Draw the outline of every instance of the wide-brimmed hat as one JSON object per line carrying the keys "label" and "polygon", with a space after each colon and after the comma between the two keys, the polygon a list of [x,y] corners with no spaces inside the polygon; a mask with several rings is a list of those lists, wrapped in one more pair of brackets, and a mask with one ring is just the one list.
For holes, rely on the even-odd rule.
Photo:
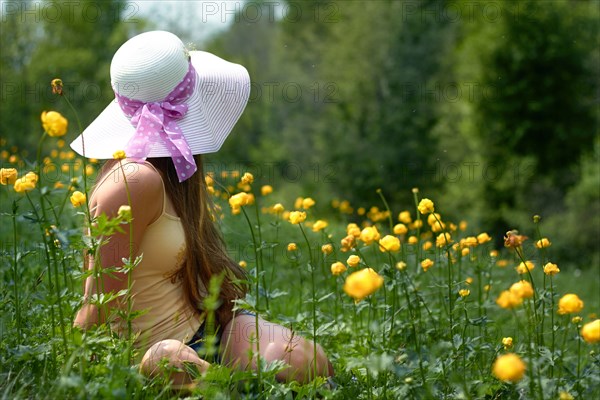
{"label": "wide-brimmed hat", "polygon": [[[173,142],[181,151],[180,156],[187,156],[187,148],[192,155],[217,152],[241,115],[248,101],[250,90],[250,80],[247,70],[242,66],[222,59],[210,53],[202,51],[188,51],[176,35],[163,31],[151,31],[135,36],[123,44],[114,55],[110,66],[111,83],[116,98],[101,113],[71,144],[74,151],[88,158],[107,159],[112,158],[115,151],[131,148],[137,143],[136,151],[141,153],[138,158],[159,157],[175,157]],[[152,135],[144,130],[143,124],[155,130]]]}

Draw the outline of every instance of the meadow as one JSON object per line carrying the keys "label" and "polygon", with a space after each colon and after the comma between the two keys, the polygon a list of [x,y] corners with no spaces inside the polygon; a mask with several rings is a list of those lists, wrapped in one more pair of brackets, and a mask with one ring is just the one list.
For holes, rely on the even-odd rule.
{"label": "meadow", "polygon": [[[565,268],[553,257],[551,237],[544,237],[544,218],[532,215],[529,228],[518,233],[508,226],[502,239],[471,229],[468,221],[449,221],[444,214],[444,198],[430,199],[417,188],[412,189],[413,202],[398,210],[388,208],[385,187],[376,190],[381,202],[359,208],[340,198],[325,204],[315,203],[310,193],[296,193],[297,200],[287,203],[277,187],[240,170],[214,172],[205,178],[214,200],[214,217],[223,232],[231,257],[246,269],[250,293],[236,305],[321,343],[337,371],[331,383],[319,378],[306,385],[277,383],[274,375],[286,365],[261,363],[259,372],[233,370],[217,363],[197,378],[197,385],[185,392],[172,390],[167,379],[148,380],[139,374],[131,337],[117,337],[106,324],[85,332],[71,326],[81,302],[82,281],[90,274],[105,274],[111,270],[82,271],[83,250],[94,253],[103,239],[129,221],[127,211],[112,219],[91,220],[86,201],[100,162],[78,158],[65,145],[66,122],[61,115],[43,114],[37,153],[29,155],[3,141],[2,146],[2,228],[0,393],[3,399],[44,398],[208,398],[455,399],[588,399],[600,397],[600,305],[597,266],[587,265]],[[102,306],[117,296],[129,296],[126,291],[98,296],[93,300]],[[216,284],[205,305],[209,311],[215,309]],[[132,253],[122,269],[135,268],[137,263]],[[84,235],[83,225],[96,222],[91,236]]]}

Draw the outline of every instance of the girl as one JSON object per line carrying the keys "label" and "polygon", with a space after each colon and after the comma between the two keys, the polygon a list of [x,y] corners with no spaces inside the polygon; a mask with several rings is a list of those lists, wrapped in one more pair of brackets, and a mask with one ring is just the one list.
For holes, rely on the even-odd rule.
{"label": "girl", "polygon": [[[154,30],[129,39],[115,54],[111,64],[111,81],[116,98],[70,146],[84,157],[109,159],[98,176],[89,204],[93,216],[117,217],[122,206],[131,204],[132,219],[122,233],[113,234],[100,248],[97,260],[103,268],[120,267],[129,256],[131,244],[134,254],[143,258],[129,273],[103,274],[98,288],[93,277],[86,279],[83,305],[73,322],[84,329],[103,321],[108,316],[88,300],[96,293],[115,293],[127,288],[128,280],[132,282],[131,297],[133,311],[142,312],[132,322],[132,331],[136,334],[135,345],[142,351],[141,372],[151,377],[162,373],[160,367],[166,364],[180,370],[170,375],[174,385],[191,384],[191,377],[183,370],[184,363],[191,363],[203,372],[210,364],[196,353],[203,344],[206,325],[203,300],[207,295],[211,276],[223,278],[219,294],[220,305],[215,314],[219,358],[224,364],[241,368],[257,368],[256,315],[233,311],[233,301],[244,297],[247,289],[242,283],[245,272],[227,256],[220,234],[212,221],[200,154],[218,151],[243,111],[249,98],[250,82],[246,69],[202,51],[188,52],[179,38],[168,32]],[[315,362],[317,375],[328,376],[333,374],[332,366],[319,346],[305,339],[294,336],[288,329],[258,318],[258,352],[262,362],[283,361],[289,366],[276,376],[281,380],[295,380],[304,383],[314,378]],[[124,333],[131,328],[117,316],[109,321],[117,332]],[[124,300],[116,300],[110,304],[111,309],[125,308]]]}

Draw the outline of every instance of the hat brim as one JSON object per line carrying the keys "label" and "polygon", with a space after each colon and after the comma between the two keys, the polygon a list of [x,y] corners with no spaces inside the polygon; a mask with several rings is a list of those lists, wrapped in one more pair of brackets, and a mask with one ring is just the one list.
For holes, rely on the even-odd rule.
{"label": "hat brim", "polygon": [[[226,61],[210,53],[201,51],[191,51],[190,57],[197,74],[196,86],[190,98],[185,102],[189,107],[185,117],[176,121],[187,141],[192,154],[206,154],[218,151],[240,117],[248,101],[250,90],[250,79],[247,71],[243,66]],[[102,159],[112,158],[115,151],[124,150],[135,132],[135,128],[114,99],[100,114],[70,145],[73,150],[84,157]],[[169,157],[170,153],[163,142],[155,142],[148,156],[150,158]]]}

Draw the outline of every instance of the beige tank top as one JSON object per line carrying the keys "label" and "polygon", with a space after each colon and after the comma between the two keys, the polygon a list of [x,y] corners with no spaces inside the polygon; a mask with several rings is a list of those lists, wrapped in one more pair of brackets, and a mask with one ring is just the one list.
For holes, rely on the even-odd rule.
{"label": "beige tank top", "polygon": [[[166,212],[167,202],[171,202],[165,192],[164,183],[161,178],[163,185],[163,203],[161,215],[146,228],[137,256],[142,255],[142,262],[132,270],[132,290],[133,312],[141,311],[141,315],[135,318],[132,323],[133,332],[136,336],[135,344],[137,348],[144,350],[161,340],[168,339],[176,339],[185,343],[191,339],[202,323],[203,317],[193,312],[185,299],[181,282],[172,275],[182,265],[185,255],[185,237],[183,228],[180,218]],[[116,320],[113,324],[113,329],[122,334],[128,330],[125,321]],[[106,178],[103,178],[96,186],[100,186]],[[149,166],[156,170],[150,163],[144,163]]]}

